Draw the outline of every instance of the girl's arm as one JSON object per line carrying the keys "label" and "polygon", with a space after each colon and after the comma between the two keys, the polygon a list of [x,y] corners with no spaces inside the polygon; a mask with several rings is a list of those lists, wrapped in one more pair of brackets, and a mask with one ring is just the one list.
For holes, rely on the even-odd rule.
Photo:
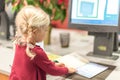
{"label": "girl's arm", "polygon": [[56,66],[55,63],[49,60],[45,52],[39,47],[35,47],[31,50],[36,53],[36,55],[33,60],[37,65],[38,67],[39,65],[39,69],[40,68],[46,72],[47,73],[53,75],[57,75],[55,76],[59,75],[63,75],[68,73],[69,72],[67,67],[64,67]]}

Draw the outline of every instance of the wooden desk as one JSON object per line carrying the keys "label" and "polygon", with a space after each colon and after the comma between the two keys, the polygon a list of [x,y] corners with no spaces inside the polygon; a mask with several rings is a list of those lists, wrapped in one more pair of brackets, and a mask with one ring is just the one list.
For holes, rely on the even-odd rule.
{"label": "wooden desk", "polygon": [[8,80],[9,78],[9,76],[4,74],[1,74],[0,72],[0,80]]}

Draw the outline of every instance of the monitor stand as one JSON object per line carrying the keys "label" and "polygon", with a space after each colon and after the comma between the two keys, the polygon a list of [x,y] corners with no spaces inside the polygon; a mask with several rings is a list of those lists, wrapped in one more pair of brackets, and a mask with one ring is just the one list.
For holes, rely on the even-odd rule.
{"label": "monitor stand", "polygon": [[114,43],[114,39],[115,35],[113,31],[113,34],[112,32],[108,33],[101,33],[97,32],[95,33],[94,34],[95,38],[94,43],[94,47],[93,52],[88,53],[87,55],[90,56],[98,57],[102,58],[115,60],[118,59],[118,56],[114,55],[112,55],[113,51]]}
{"label": "monitor stand", "polygon": [[119,45],[120,41],[118,37],[119,36],[119,32],[115,32],[114,41],[114,48],[113,49],[114,53],[120,54]]}

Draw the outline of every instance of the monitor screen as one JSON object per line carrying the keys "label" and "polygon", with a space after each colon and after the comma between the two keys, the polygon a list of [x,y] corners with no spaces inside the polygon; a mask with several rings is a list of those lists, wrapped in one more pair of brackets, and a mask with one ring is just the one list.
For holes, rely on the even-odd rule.
{"label": "monitor screen", "polygon": [[119,20],[120,14],[119,12],[120,0],[70,0],[69,13],[69,26],[75,28],[77,28],[90,31],[99,32],[115,32],[119,30],[118,28],[119,26]]}

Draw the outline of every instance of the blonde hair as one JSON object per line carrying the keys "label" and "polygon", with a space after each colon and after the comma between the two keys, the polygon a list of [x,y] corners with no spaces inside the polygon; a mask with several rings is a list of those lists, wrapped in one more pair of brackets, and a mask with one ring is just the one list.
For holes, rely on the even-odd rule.
{"label": "blonde hair", "polygon": [[[50,19],[48,15],[48,14],[45,13],[42,9],[32,6],[26,6],[22,8],[18,13],[16,17],[16,18],[15,22],[17,27],[16,28],[16,42],[19,42],[19,39],[24,36],[25,37],[27,38],[27,43],[33,44],[33,46],[36,42],[35,41],[31,41],[31,39],[33,36],[32,37],[33,33],[34,35],[33,30],[39,28],[42,30],[45,29],[46,26],[47,28],[50,23]],[[26,51],[29,53],[30,53],[30,51]]]}
{"label": "blonde hair", "polygon": [[42,9],[31,6],[27,6],[23,7],[17,15],[16,18],[15,22],[17,27],[16,30],[17,28],[16,35],[16,36],[20,37],[24,35],[27,35],[27,37],[30,37],[32,33],[33,29],[38,28],[42,29],[41,30],[48,26],[50,23],[50,18],[49,17]]}

